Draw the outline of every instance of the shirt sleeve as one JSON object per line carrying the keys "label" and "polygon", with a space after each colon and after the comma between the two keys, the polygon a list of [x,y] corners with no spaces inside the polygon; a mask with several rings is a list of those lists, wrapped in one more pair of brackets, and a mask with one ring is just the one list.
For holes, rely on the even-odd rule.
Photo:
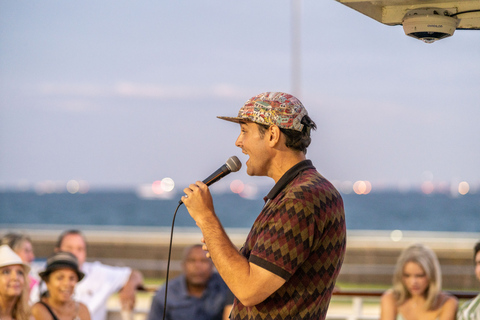
{"label": "shirt sleeve", "polygon": [[[163,319],[165,291],[163,287],[161,290],[157,292],[152,300],[151,306],[148,317],[148,320],[159,320]],[[169,319],[167,314],[165,319]]]}

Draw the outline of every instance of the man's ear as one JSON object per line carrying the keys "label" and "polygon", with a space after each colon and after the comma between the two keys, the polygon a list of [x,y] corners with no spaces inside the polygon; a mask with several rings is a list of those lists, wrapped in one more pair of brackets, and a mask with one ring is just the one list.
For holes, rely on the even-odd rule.
{"label": "man's ear", "polygon": [[271,145],[271,146],[275,146],[280,140],[281,136],[281,132],[279,127],[275,125],[271,125],[268,129],[269,137],[269,141]]}
{"label": "man's ear", "polygon": [[56,253],[60,252],[60,248],[55,247],[54,249],[54,253]]}

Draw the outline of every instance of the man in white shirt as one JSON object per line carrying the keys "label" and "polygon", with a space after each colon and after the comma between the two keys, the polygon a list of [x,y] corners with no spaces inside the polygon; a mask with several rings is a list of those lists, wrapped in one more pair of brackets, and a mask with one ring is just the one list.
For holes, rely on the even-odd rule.
{"label": "man in white shirt", "polygon": [[[480,294],[473,299],[466,302],[462,305],[460,307],[457,314],[457,320],[480,320]],[[478,280],[480,281],[480,242],[477,242],[474,248],[474,257],[475,273]]]}
{"label": "man in white shirt", "polygon": [[78,230],[66,230],[59,237],[56,246],[55,251],[64,251],[72,253],[77,257],[80,268],[85,274],[84,279],[77,284],[75,288],[75,299],[87,305],[91,315],[91,320],[105,320],[107,313],[107,301],[112,294],[119,292],[122,311],[132,311],[135,305],[135,293],[137,288],[143,284],[143,276],[139,271],[124,267],[109,266],[98,262],[86,262],[87,251],[86,248],[86,239],[82,232]]}

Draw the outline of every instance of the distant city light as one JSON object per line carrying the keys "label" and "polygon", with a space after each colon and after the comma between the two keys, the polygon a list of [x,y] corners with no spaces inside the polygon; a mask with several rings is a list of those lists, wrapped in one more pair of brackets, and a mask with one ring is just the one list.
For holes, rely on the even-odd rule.
{"label": "distant city light", "polygon": [[81,194],[85,194],[89,192],[90,187],[88,182],[84,180],[80,180],[79,183],[79,193]]}
{"label": "distant city light", "polygon": [[244,183],[240,180],[233,180],[230,184],[230,190],[234,193],[239,194],[243,191],[245,187]]}
{"label": "distant city light", "polygon": [[355,193],[360,195],[363,194],[365,195],[370,193],[372,188],[371,183],[368,181],[356,181],[353,185],[353,190]]}
{"label": "distant city light", "polygon": [[162,181],[158,180],[152,183],[152,191],[153,193],[158,195],[162,194],[164,190],[162,188]]}
{"label": "distant city light", "polygon": [[463,181],[459,183],[458,188],[458,193],[462,195],[466,195],[470,190],[470,186],[469,185],[466,181]]}
{"label": "distant city light", "polygon": [[163,194],[165,192],[171,192],[174,188],[175,184],[173,180],[173,179],[166,177],[168,178],[163,178],[161,181],[159,180],[153,182],[152,185],[152,190],[154,194],[159,195]]}
{"label": "distant city light", "polygon": [[36,184],[34,187],[35,192],[40,195],[47,194],[57,193],[61,193],[65,191],[66,187],[65,183],[57,181],[48,180]]}
{"label": "distant city light", "polygon": [[390,235],[391,240],[395,242],[397,242],[401,240],[402,240],[403,236],[403,234],[401,230],[393,230]]}
{"label": "distant city light", "polygon": [[244,187],[243,191],[239,194],[242,198],[249,199],[256,199],[258,194],[258,189],[257,185],[250,183],[248,183],[244,185]]}
{"label": "distant city light", "polygon": [[163,178],[161,182],[162,182],[161,186],[164,191],[166,192],[170,192],[174,189],[175,185],[174,180],[168,177],[164,178]]}
{"label": "distant city light", "polygon": [[74,180],[70,180],[69,182],[68,180],[66,187],[68,192],[72,194],[78,193],[80,189],[80,185],[78,181]]}
{"label": "distant city light", "polygon": [[421,184],[421,191],[425,194],[431,194],[434,190],[435,189],[434,184],[430,181],[426,181]]}
{"label": "distant city light", "polygon": [[233,193],[237,194],[241,197],[247,199],[256,199],[258,193],[258,189],[257,185],[249,183],[245,184],[243,181],[239,180],[235,180],[230,183],[230,189]]}

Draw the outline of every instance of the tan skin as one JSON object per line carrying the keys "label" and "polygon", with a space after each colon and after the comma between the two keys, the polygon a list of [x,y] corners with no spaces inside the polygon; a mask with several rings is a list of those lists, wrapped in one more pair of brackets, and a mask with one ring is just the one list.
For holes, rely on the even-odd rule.
{"label": "tan skin", "polygon": [[20,245],[19,247],[14,250],[17,255],[21,258],[23,262],[27,264],[31,264],[34,261],[35,257],[32,244],[29,240],[24,240]]}
{"label": "tan skin", "polygon": [[[246,306],[253,306],[263,301],[277,290],[285,283],[284,279],[250,262],[240,254],[228,237],[215,213],[212,198],[208,188],[204,183],[198,181],[183,190],[187,197],[182,197],[183,202],[203,234],[204,249],[208,249],[208,255],[213,261],[220,275],[236,297]],[[285,146],[285,137],[278,127],[274,125],[269,127],[262,138],[257,124],[250,122],[240,124],[241,132],[235,143],[237,147],[241,148],[243,153],[250,156],[247,162],[247,173],[252,176],[270,176],[276,183],[286,171],[301,161],[305,160],[305,153],[293,151]]]}
{"label": "tan skin", "polygon": [[25,277],[24,270],[23,266],[19,265],[9,265],[11,266],[0,267],[0,319],[5,320],[9,320],[13,319],[12,314],[15,304],[20,297],[22,293],[23,288],[25,284]]}
{"label": "tan skin", "polygon": [[402,305],[397,306],[396,300],[392,291],[388,291],[381,297],[381,320],[395,320],[399,313],[407,320],[455,320],[457,307],[458,304],[457,299],[444,293],[440,293],[439,300],[436,306],[431,310],[425,310],[425,304],[426,300],[424,295],[429,285],[429,280],[422,267],[418,264],[414,262],[409,262],[404,265],[402,280],[403,283],[411,295],[411,298],[407,299]]}
{"label": "tan skin", "polygon": [[[42,298],[42,301],[46,303],[60,320],[71,320],[78,316],[82,320],[90,320],[90,315],[88,309],[84,304],[74,301],[72,298],[75,286],[78,281],[78,275],[71,269],[65,268],[53,271],[48,277],[46,281],[47,288],[49,293],[47,297]],[[36,320],[44,320],[53,319],[53,317],[48,311],[46,307],[40,303],[36,303],[32,308],[32,314]]]}
{"label": "tan skin", "polygon": [[[203,294],[207,286],[209,280],[213,272],[213,264],[211,260],[206,257],[202,247],[193,247],[188,253],[183,263],[183,267],[187,283],[187,289],[190,295],[200,298]],[[225,307],[223,315],[223,319],[227,320],[232,306],[229,305]]]}
{"label": "tan skin", "polygon": [[475,273],[478,280],[480,281],[480,251],[476,253],[475,260]]}
{"label": "tan skin", "polygon": [[186,257],[183,263],[183,267],[186,279],[187,285],[187,289],[190,295],[197,297],[201,297],[206,288],[213,271],[213,265],[210,259],[206,257],[201,247],[193,247],[189,252]]}
{"label": "tan skin", "polygon": [[[122,289],[119,292],[119,297],[122,308],[122,310],[132,311],[135,305],[135,300],[136,290],[143,282],[143,277],[141,273],[136,270],[132,270],[129,279]],[[60,247],[54,251],[62,251],[69,252],[76,256],[79,264],[80,269],[83,264],[86,260],[87,252],[86,248],[86,244],[82,236],[78,234],[69,234],[64,237]]]}

